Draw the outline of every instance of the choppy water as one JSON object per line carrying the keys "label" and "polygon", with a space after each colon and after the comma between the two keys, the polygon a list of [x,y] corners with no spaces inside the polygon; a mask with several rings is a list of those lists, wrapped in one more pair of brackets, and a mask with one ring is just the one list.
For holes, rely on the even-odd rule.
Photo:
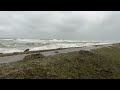
{"label": "choppy water", "polygon": [[87,41],[71,40],[59,40],[55,39],[49,40],[33,39],[0,39],[0,53],[5,53],[18,52],[22,52],[26,49],[30,49],[30,51],[39,50],[55,49],[59,48],[63,48],[76,47],[88,46],[93,45],[109,44],[112,42],[105,42],[91,41]]}

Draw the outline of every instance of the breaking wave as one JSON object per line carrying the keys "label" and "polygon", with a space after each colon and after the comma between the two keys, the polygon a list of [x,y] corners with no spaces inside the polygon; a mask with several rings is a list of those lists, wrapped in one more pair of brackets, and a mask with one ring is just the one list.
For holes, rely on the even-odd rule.
{"label": "breaking wave", "polygon": [[63,48],[78,47],[89,46],[94,45],[109,44],[112,42],[107,42],[91,41],[87,41],[71,40],[63,40],[53,39],[49,40],[33,39],[0,39],[0,53],[7,53],[18,52],[22,52],[26,49],[30,49],[30,51],[39,50],[55,49],[59,48]]}

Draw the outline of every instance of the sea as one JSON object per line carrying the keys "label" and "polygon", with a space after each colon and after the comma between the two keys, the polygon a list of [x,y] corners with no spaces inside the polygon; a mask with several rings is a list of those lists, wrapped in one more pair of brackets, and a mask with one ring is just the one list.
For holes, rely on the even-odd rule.
{"label": "sea", "polygon": [[6,38],[8,39],[0,39],[0,53],[8,53],[19,52],[23,52],[27,49],[31,50],[30,51],[42,50],[55,49],[60,48],[64,48],[79,47],[88,46],[97,45],[110,44],[114,42],[106,41],[89,41],[73,40],[68,40],[52,39],[10,39]]}

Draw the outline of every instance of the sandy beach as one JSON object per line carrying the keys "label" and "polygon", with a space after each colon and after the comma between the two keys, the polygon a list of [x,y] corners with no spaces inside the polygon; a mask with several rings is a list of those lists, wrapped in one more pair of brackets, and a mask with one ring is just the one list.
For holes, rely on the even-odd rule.
{"label": "sandy beach", "polygon": [[[90,46],[88,46],[76,48],[71,48],[60,50],[55,50],[51,51],[39,52],[45,56],[48,56],[62,53],[74,52],[75,51],[86,50],[90,51],[90,50],[99,48],[111,46],[113,44],[104,44],[106,45],[102,45],[94,46],[96,45]],[[18,55],[8,56],[0,57],[0,64],[5,63],[15,62],[18,61],[23,60],[26,55],[30,55],[32,53],[28,54],[24,54]],[[57,52],[57,53],[56,54],[56,52]]]}

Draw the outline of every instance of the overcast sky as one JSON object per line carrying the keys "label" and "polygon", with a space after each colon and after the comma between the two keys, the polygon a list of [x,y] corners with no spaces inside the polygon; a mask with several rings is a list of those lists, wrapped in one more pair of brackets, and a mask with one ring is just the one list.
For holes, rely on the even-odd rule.
{"label": "overcast sky", "polygon": [[66,39],[87,40],[119,40],[120,38],[120,12],[118,11],[0,11],[0,38],[30,38],[49,39]]}

